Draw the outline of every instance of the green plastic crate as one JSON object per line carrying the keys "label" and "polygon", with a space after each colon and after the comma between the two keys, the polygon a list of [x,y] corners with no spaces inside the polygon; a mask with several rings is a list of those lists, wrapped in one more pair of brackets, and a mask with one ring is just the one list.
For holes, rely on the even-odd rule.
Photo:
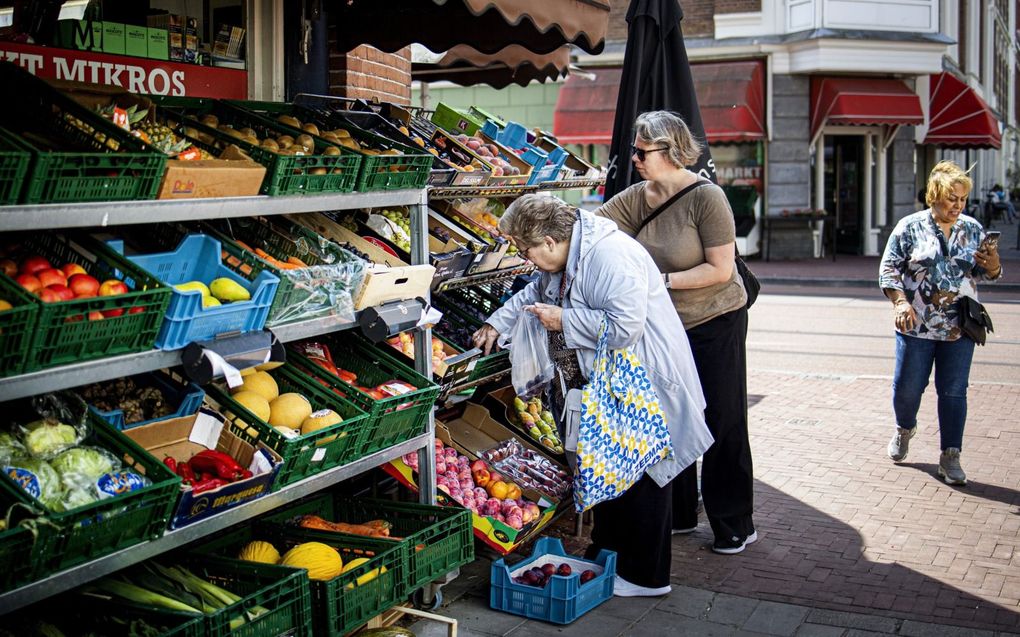
{"label": "green plastic crate", "polygon": [[368,416],[352,402],[328,390],[293,367],[290,363],[269,372],[277,382],[280,393],[297,392],[309,399],[314,410],[332,409],[344,419],[340,424],[295,438],[288,438],[235,401],[221,386],[213,384],[206,387],[208,401],[224,416],[231,431],[253,445],[263,443],[278,453],[283,459],[274,485],[276,489],[328,469],[346,464],[362,457],[363,437],[367,434]]}
{"label": "green plastic crate", "polygon": [[[286,103],[253,101],[231,101],[230,103],[265,119],[265,121],[290,130],[292,134],[299,134],[304,131],[274,121],[281,115],[294,116],[303,123],[313,123],[321,130],[345,128],[357,142],[375,149],[396,150],[403,154],[397,155],[377,155],[356,151],[362,157],[355,189],[360,192],[382,190],[422,188],[427,184],[434,156],[417,149],[361,129],[344,119],[332,119],[328,113]],[[331,146],[336,144],[317,136],[316,140]]]}
{"label": "green plastic crate", "polygon": [[40,303],[37,298],[30,294],[26,290],[6,276],[0,276],[0,298],[12,304],[13,308],[0,312],[0,377],[18,374],[23,370],[25,362],[29,357],[31,344],[36,328]]}
{"label": "green plastic crate", "polygon": [[264,519],[271,522],[286,523],[299,515],[314,514],[333,522],[362,523],[369,520],[382,519],[392,523],[391,535],[403,538],[408,557],[407,578],[407,591],[411,592],[474,560],[474,547],[471,512],[465,509],[364,498],[353,499],[337,494],[325,493],[300,502],[271,514]]}
{"label": "green plastic crate", "polygon": [[[125,294],[38,304],[37,324],[23,369],[26,373],[49,367],[152,349],[171,296],[171,290],[123,257],[98,242],[84,235],[71,238],[51,232],[36,232],[18,235],[18,240],[27,254],[39,254],[58,267],[66,263],[76,263],[100,281],[115,278],[134,282],[135,289]],[[89,312],[102,312],[110,315],[101,320],[87,320]]]}
{"label": "green plastic crate", "polygon": [[301,355],[293,345],[288,346],[288,359],[318,381],[344,393],[351,401],[368,414],[367,435],[359,455],[365,456],[390,447],[422,434],[426,431],[429,414],[441,388],[392,355],[383,351],[385,344],[375,346],[352,331],[319,336],[315,340],[329,346],[335,365],[357,375],[357,385],[372,388],[391,380],[403,381],[418,389],[401,395],[376,399],[346,383]]}
{"label": "green plastic crate", "polygon": [[315,140],[316,154],[300,156],[285,156],[225,134],[198,121],[202,115],[216,115],[221,125],[230,125],[237,129],[252,128],[260,139],[286,134],[294,136],[294,130],[265,119],[224,102],[210,99],[157,96],[148,96],[158,105],[167,111],[168,115],[182,118],[184,125],[214,137],[212,145],[218,149],[234,144],[268,169],[261,190],[262,194],[274,196],[297,194],[342,193],[354,191],[361,161],[361,154],[340,147],[340,155],[325,155],[321,153],[331,144],[320,139]]}
{"label": "green plastic crate", "polygon": [[[279,277],[280,281],[269,315],[267,324],[277,324],[332,314],[337,299],[328,307],[323,304],[323,299],[331,297],[340,278],[339,268],[330,269],[330,287],[312,288],[314,282],[296,285],[285,271],[265,261],[238,245],[238,240],[254,248],[260,247],[277,258],[297,257],[310,266],[331,264],[344,265],[345,287],[352,296],[350,310],[353,314],[353,297],[360,288],[366,271],[366,262],[338,245],[293,222],[275,218],[269,222],[256,219],[236,219],[228,223],[208,224],[221,243],[236,246],[240,261],[249,266],[255,275],[267,269]],[[299,310],[310,303],[322,309],[313,313]]]}
{"label": "green plastic crate", "polygon": [[0,63],[0,82],[8,93],[18,97],[7,102],[0,123],[32,148],[33,158],[27,182],[22,193],[22,201],[27,204],[151,199],[156,196],[165,170],[167,157],[141,140],[61,93],[42,80],[10,63]]}
{"label": "green plastic crate", "polygon": [[29,502],[27,494],[6,482],[1,482],[0,487],[0,519],[6,518],[12,506],[17,506],[20,510],[13,511],[10,517],[11,527],[0,532],[0,592],[8,591],[30,582],[34,578],[37,565],[32,561],[33,547],[36,541],[35,536],[28,528],[16,525],[19,511],[28,511],[23,506]]}
{"label": "green plastic crate", "polygon": [[52,511],[18,486],[6,473],[0,472],[0,478],[9,493],[20,493],[47,523],[38,522],[39,537],[33,548],[32,558],[38,567],[38,577],[83,563],[140,543],[162,537],[173,512],[181,479],[134,442],[112,428],[85,407],[91,432],[82,444],[99,446],[113,452],[122,462],[124,468],[146,476],[152,483],[140,489],[111,498],[101,500],[67,511]]}
{"label": "green plastic crate", "polygon": [[17,203],[22,190],[32,157],[31,149],[5,128],[0,127],[0,205],[9,205]]}
{"label": "green plastic crate", "polygon": [[[450,340],[453,344],[463,347],[473,347],[470,337],[473,332],[482,327],[485,321],[464,308],[469,307],[480,311],[487,316],[500,307],[499,303],[471,288],[459,288],[450,291],[434,295],[432,300],[434,305],[443,312],[443,318],[434,330],[437,335]],[[475,367],[466,382],[475,383],[492,376],[505,374],[510,371],[509,349],[495,350],[488,355],[476,358]]]}

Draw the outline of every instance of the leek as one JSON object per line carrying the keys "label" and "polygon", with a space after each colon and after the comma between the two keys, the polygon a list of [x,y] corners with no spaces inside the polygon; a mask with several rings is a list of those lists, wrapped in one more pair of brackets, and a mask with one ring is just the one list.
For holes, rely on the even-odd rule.
{"label": "leek", "polygon": [[85,590],[92,590],[122,598],[136,603],[160,607],[196,615],[202,615],[204,611],[180,601],[127,582],[109,578],[104,578],[94,582]]}

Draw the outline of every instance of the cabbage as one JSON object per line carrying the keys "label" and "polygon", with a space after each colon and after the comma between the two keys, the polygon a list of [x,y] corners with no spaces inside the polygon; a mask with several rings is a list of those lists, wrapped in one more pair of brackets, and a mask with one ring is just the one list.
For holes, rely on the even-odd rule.
{"label": "cabbage", "polygon": [[4,463],[13,457],[17,457],[25,455],[23,445],[17,440],[13,434],[6,432],[0,432],[0,464]]}
{"label": "cabbage", "polygon": [[63,493],[60,477],[50,464],[45,461],[28,457],[21,457],[9,460],[5,463],[4,470],[6,474],[28,493],[50,508],[54,508],[59,501]]}
{"label": "cabbage", "polygon": [[60,501],[58,505],[54,506],[54,510],[61,510],[66,511],[90,504],[100,499],[93,489],[85,487],[76,486],[69,489]]}
{"label": "cabbage", "polygon": [[77,430],[71,426],[52,419],[45,419],[32,422],[25,426],[26,432],[24,439],[25,447],[32,456],[39,457],[45,457],[50,456],[76,444],[79,439]]}
{"label": "cabbage", "polygon": [[115,469],[116,460],[108,451],[94,447],[75,447],[62,452],[49,463],[60,475],[66,484],[74,483],[79,481],[88,482],[93,482],[102,475]]}

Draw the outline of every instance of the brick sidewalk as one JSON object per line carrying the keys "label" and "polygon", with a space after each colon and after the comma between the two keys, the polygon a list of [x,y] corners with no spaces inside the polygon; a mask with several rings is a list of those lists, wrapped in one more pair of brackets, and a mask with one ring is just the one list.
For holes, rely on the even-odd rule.
{"label": "brick sidewalk", "polygon": [[739,557],[722,557],[707,549],[712,535],[705,521],[694,535],[674,539],[673,578],[676,584],[763,600],[986,629],[1016,631],[1020,626],[1020,490],[1020,385],[977,385],[970,388],[970,412],[961,460],[971,482],[966,488],[949,487],[935,477],[939,450],[933,391],[926,394],[918,420],[923,424],[911,444],[909,462],[896,467],[885,455],[885,447],[892,432],[889,379],[842,378],[755,372],[749,376],[749,392],[761,400],[750,409],[756,481],[756,523],[760,539]]}

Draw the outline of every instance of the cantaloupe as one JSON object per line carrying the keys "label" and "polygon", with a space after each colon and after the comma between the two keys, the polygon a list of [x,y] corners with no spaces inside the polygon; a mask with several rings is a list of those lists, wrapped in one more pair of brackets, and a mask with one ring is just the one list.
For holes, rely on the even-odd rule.
{"label": "cantaloupe", "polygon": [[287,427],[293,429],[300,429],[304,420],[310,416],[313,410],[311,405],[305,397],[296,393],[286,393],[269,402],[270,412],[268,423],[275,427]]}
{"label": "cantaloupe", "polygon": [[233,395],[233,399],[251,412],[258,418],[263,421],[268,421],[271,415],[270,403],[261,395],[253,391],[241,391]]}
{"label": "cantaloupe", "polygon": [[279,389],[274,377],[263,371],[256,371],[255,373],[244,376],[242,385],[232,389],[232,393],[237,393],[243,391],[251,391],[260,395],[267,401],[272,401],[279,396]]}
{"label": "cantaloupe", "polygon": [[307,569],[309,578],[317,580],[330,580],[341,574],[343,567],[343,562],[337,550],[325,544],[317,542],[307,542],[298,545],[286,552],[281,559],[280,564],[284,566]]}

